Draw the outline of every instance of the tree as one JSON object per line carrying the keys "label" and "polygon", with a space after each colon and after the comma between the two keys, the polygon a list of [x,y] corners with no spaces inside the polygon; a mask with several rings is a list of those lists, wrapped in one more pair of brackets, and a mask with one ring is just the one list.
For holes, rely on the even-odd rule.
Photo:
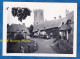
{"label": "tree", "polygon": [[29,17],[31,12],[30,9],[26,8],[24,8],[16,7],[18,8],[14,7],[12,9],[12,14],[15,18],[17,16],[19,21],[22,22],[22,20],[24,20],[28,15]]}
{"label": "tree", "polygon": [[30,25],[29,32],[30,32],[30,36],[33,36],[33,27],[34,29],[33,25]]}
{"label": "tree", "polygon": [[11,25],[7,24],[7,28]]}

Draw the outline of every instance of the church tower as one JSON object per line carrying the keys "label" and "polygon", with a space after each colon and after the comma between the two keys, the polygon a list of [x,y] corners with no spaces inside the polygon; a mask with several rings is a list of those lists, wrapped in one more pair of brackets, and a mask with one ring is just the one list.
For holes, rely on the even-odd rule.
{"label": "church tower", "polygon": [[34,10],[34,26],[36,26],[43,23],[44,21],[43,10],[39,9],[35,9],[37,10]]}

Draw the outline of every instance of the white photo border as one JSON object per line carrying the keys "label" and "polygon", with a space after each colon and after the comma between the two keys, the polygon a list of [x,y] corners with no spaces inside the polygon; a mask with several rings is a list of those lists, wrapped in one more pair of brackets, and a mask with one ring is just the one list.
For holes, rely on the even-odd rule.
{"label": "white photo border", "polygon": [[[2,46],[3,46],[2,52],[2,56],[33,56],[46,57],[76,57],[77,55],[77,3],[71,3],[73,4],[75,8],[74,13],[74,34],[73,39],[74,37],[73,42],[73,54],[51,54],[37,53],[7,53],[7,49],[6,51],[7,47],[7,43],[5,42],[4,41]],[[20,3],[24,5],[27,3],[46,3],[44,2],[3,2],[3,40],[6,40],[7,36],[7,13],[4,12],[6,12],[5,9],[7,7],[13,5],[13,6],[16,5],[18,4],[16,3]],[[66,4],[68,4],[67,2]],[[15,4],[13,4],[13,3],[14,3]],[[19,4],[19,6],[20,6],[20,5]]]}

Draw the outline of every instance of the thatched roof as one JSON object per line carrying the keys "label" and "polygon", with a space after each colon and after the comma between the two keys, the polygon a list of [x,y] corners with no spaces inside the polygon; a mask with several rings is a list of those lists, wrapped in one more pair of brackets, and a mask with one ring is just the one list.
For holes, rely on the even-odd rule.
{"label": "thatched roof", "polygon": [[68,25],[65,24],[61,26],[60,31],[64,31],[69,30],[72,28]]}
{"label": "thatched roof", "polygon": [[43,30],[44,28],[47,29],[55,27],[60,27],[62,22],[64,19],[62,18],[60,19],[59,19],[48,21],[42,24],[37,25],[35,26],[33,32],[34,30],[34,32],[38,30],[36,29]]}
{"label": "thatched roof", "polygon": [[[64,21],[64,24],[66,24],[66,23],[70,18],[71,22],[75,22],[73,20],[74,16],[74,12],[73,11],[71,12],[64,18],[57,19],[49,21],[46,22],[38,25],[34,26],[34,31],[33,29],[34,32],[38,30],[39,29],[40,30],[44,30],[44,28],[47,29],[55,27],[61,27],[61,26]],[[66,26],[67,25],[65,25],[65,26]],[[63,27],[64,27],[64,26],[63,25]],[[65,27],[65,29],[66,29],[66,28]]]}
{"label": "thatched roof", "polygon": [[65,20],[63,20],[64,24],[66,24],[66,23],[70,18],[71,22],[74,22],[74,11],[73,11],[68,14],[67,15],[65,18]]}
{"label": "thatched roof", "polygon": [[21,33],[22,29],[23,31],[28,33],[29,35],[29,32],[26,26],[18,24],[13,24],[10,26],[9,27],[7,31],[8,32],[17,32],[18,29]]}

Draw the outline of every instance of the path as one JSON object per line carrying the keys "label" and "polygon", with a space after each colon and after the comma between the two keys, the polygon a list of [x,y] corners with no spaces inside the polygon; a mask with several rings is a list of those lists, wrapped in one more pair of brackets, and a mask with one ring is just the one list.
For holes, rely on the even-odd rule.
{"label": "path", "polygon": [[53,50],[50,46],[50,44],[52,44],[54,39],[48,39],[50,40],[44,39],[37,39],[38,49],[35,53],[55,53],[55,51],[53,51]]}

